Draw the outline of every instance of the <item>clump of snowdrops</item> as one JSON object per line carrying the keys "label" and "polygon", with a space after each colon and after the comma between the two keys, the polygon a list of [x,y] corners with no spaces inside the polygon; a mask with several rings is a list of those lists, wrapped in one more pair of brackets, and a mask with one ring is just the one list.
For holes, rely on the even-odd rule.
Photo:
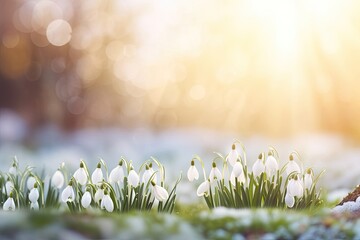
{"label": "clump of snowdrops", "polygon": [[[8,171],[4,173],[0,172],[0,203],[4,211],[13,211],[16,209],[29,209],[33,210],[46,209],[56,209],[67,208],[72,212],[77,212],[98,209],[109,212],[124,212],[132,210],[149,211],[156,206],[159,212],[167,212],[171,213],[174,209],[176,197],[176,188],[181,176],[177,181],[169,192],[165,183],[165,168],[158,160],[152,158],[141,165],[137,172],[131,162],[122,157],[118,164],[109,173],[106,163],[101,159],[94,170],[90,171],[85,161],[81,160],[78,168],[73,175],[69,175],[62,163],[56,172],[50,177],[44,177],[44,172],[40,175],[36,174],[31,167],[26,167],[24,171],[20,171],[17,159],[15,158],[12,165]],[[157,167],[153,170],[153,165]]]}
{"label": "clump of snowdrops", "polygon": [[[294,151],[290,154],[287,162],[281,167],[278,153],[274,148],[270,147],[267,153],[260,153],[257,159],[250,169],[247,164],[245,147],[238,141],[233,144],[230,152],[225,156],[219,153],[215,153],[216,157],[213,159],[210,173],[207,175],[205,169],[204,162],[199,156],[195,156],[191,161],[187,174],[189,181],[199,180],[199,173],[195,164],[196,162],[200,163],[204,179],[197,189],[197,195],[204,198],[209,208],[219,207],[220,206],[232,208],[259,208],[263,207],[274,208],[286,208],[301,209],[317,207],[323,202],[320,198],[320,190],[317,191],[316,184],[323,171],[315,177],[312,168],[304,168],[298,153]],[[236,150],[236,144],[240,144],[242,151],[242,155]],[[218,165],[223,166],[220,171]]]}

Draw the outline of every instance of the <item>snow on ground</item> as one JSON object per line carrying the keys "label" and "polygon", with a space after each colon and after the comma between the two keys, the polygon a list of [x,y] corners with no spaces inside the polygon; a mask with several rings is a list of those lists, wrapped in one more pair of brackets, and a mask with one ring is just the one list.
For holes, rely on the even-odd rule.
{"label": "snow on ground", "polygon": [[[79,130],[71,133],[65,133],[52,126],[45,127],[37,132],[32,138],[25,141],[31,143],[26,146],[22,143],[25,137],[22,133],[27,131],[25,124],[12,115],[5,117],[0,114],[0,169],[6,171],[12,163],[12,158],[16,155],[22,167],[29,165],[36,167],[40,171],[45,169],[49,175],[64,161],[70,170],[75,170],[78,166],[80,159],[84,159],[93,170],[100,157],[106,161],[110,169],[116,165],[121,156],[133,160],[135,167],[139,167],[142,162],[153,156],[158,159],[165,165],[167,172],[167,177],[174,181],[182,173],[184,179],[178,190],[180,199],[185,202],[192,201],[197,198],[192,190],[196,186],[187,182],[186,173],[192,158],[196,153],[203,158],[207,167],[207,173],[214,155],[214,151],[226,154],[230,151],[231,145],[235,138],[240,140],[245,145],[249,165],[251,166],[260,152],[267,151],[268,146],[273,146],[278,150],[281,160],[281,165],[286,163],[290,152],[297,150],[303,158],[304,168],[312,166],[316,174],[323,170],[327,172],[320,178],[320,186],[330,191],[342,189],[343,193],[360,183],[360,167],[358,163],[360,156],[360,146],[354,146],[341,137],[332,135],[304,135],[289,139],[272,139],[262,136],[242,137],[236,134],[212,131],[201,129],[171,129],[160,131],[155,131],[148,128],[125,129],[113,128]],[[336,194],[331,194],[334,199]],[[198,184],[203,180],[199,179]]]}

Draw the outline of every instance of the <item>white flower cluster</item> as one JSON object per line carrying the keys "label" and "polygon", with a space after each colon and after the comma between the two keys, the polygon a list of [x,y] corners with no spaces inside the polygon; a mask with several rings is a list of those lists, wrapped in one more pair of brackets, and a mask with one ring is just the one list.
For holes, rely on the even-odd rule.
{"label": "white flower cluster", "polygon": [[[18,164],[16,159],[6,174],[0,175],[0,182],[3,181],[0,194],[0,199],[6,197],[2,206],[4,211],[13,211],[17,208],[29,208],[32,210],[39,210],[47,205],[52,206],[59,206],[59,195],[61,201],[65,203],[75,204],[84,209],[91,208],[100,208],[112,213],[115,210],[120,210],[121,200],[131,196],[133,201],[136,195],[142,195],[148,199],[147,209],[152,206],[152,202],[156,199],[160,202],[166,202],[169,198],[169,193],[164,187],[165,170],[159,161],[152,158],[159,168],[160,173],[152,168],[152,162],[148,161],[141,166],[139,172],[135,171],[131,163],[123,159],[108,173],[106,164],[102,159],[97,165],[93,172],[90,174],[85,162],[81,160],[79,167],[70,178],[67,185],[64,187],[66,181],[64,167],[64,162],[53,174],[50,181],[46,183],[32,172],[30,166],[22,172],[18,169]],[[49,199],[45,195],[44,189],[45,183],[49,188],[46,194],[50,195],[51,204],[45,202]],[[126,196],[122,195],[124,189],[130,193]],[[172,205],[175,200],[174,195],[171,200]],[[158,174],[161,179],[158,184]],[[104,175],[102,167],[106,170]],[[6,181],[3,176],[7,176]]]}
{"label": "white flower cluster", "polygon": [[[117,166],[110,172],[109,176],[106,181],[101,167],[101,163],[98,163],[97,167],[92,173],[90,178],[83,161],[81,161],[80,166],[73,175],[73,179],[76,183],[85,188],[85,192],[83,193],[80,201],[83,208],[89,208],[93,201],[103,209],[109,212],[114,211],[114,202],[110,195],[109,185],[113,186],[123,184],[126,177],[130,188],[136,188],[141,183],[148,184],[150,181],[152,188],[152,192],[155,198],[159,201],[165,201],[168,199],[169,195],[165,188],[156,184],[157,180],[157,174],[153,169],[151,163],[146,165],[146,169],[143,174],[141,180],[139,174],[135,171],[131,165],[124,165],[122,159]],[[62,202],[70,202],[76,199],[75,189],[73,185],[73,181],[70,181],[67,187],[62,191],[61,198]],[[54,182],[61,182],[61,175],[56,172],[51,180]],[[93,197],[89,186],[93,186],[96,190]],[[126,176],[125,172],[129,173]]]}
{"label": "white flower cluster", "polygon": [[[191,164],[187,172],[188,180],[191,182],[199,179],[199,173],[195,165],[195,160],[199,160],[201,164],[204,176],[204,181],[199,186],[197,190],[197,195],[207,197],[213,185],[216,188],[218,185],[217,181],[224,185],[228,180],[234,187],[238,181],[244,188],[249,188],[250,180],[251,178],[260,180],[260,176],[264,175],[263,181],[273,181],[275,186],[276,184],[275,176],[281,176],[285,171],[288,181],[284,190],[286,193],[284,199],[286,205],[290,208],[294,206],[296,199],[304,196],[306,190],[311,190],[313,186],[313,173],[311,169],[307,169],[305,173],[302,173],[299,165],[295,162],[293,152],[289,157],[289,161],[280,170],[278,160],[274,155],[278,153],[272,147],[265,159],[265,153],[261,153],[252,166],[252,171],[248,171],[245,153],[243,157],[239,155],[239,154],[234,143],[230,152],[226,157],[219,156],[213,161],[211,170],[208,176],[206,175],[203,162],[198,156],[191,160]],[[221,172],[215,161],[220,158],[222,159],[223,167]]]}

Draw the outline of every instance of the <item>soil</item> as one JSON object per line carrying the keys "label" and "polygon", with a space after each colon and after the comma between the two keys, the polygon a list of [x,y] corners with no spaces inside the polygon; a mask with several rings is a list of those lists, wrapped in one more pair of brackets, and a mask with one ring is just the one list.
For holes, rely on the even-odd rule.
{"label": "soil", "polygon": [[352,201],[356,201],[356,200],[360,195],[360,185],[359,185],[353,190],[355,191],[353,191],[346,196],[338,205],[342,205],[346,202]]}

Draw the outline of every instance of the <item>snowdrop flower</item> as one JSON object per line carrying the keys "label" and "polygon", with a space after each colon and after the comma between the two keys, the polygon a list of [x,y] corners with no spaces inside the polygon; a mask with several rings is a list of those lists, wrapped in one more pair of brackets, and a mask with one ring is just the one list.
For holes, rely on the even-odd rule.
{"label": "snowdrop flower", "polygon": [[80,164],[80,168],[76,170],[76,171],[73,176],[77,182],[81,185],[85,185],[86,184],[88,179],[87,176],[86,172],[84,168],[84,164],[82,161]]}
{"label": "snowdrop flower", "polygon": [[236,180],[241,183],[245,183],[245,178],[242,165],[241,164],[238,160],[234,165],[233,169],[231,173],[230,178],[231,183],[235,186],[236,184]]}
{"label": "snowdrop flower", "polygon": [[232,146],[232,149],[228,155],[226,159],[230,164],[232,166],[234,166],[237,161],[237,160],[239,156],[238,152],[236,150],[236,146],[234,143]]}
{"label": "snowdrop flower", "polygon": [[13,165],[9,168],[9,173],[13,175],[16,175],[17,171],[16,163],[14,161]]}
{"label": "snowdrop flower", "polygon": [[295,200],[293,196],[291,196],[288,192],[285,197],[285,202],[288,207],[291,208],[294,206],[295,202]]}
{"label": "snowdrop flower", "polygon": [[232,172],[233,172],[235,177],[238,177],[243,174],[243,168],[242,164],[238,161],[234,164],[233,168]]}
{"label": "snowdrop flower", "polygon": [[156,185],[156,184],[153,180],[151,183],[153,187],[153,192],[156,199],[161,202],[167,200],[169,196],[169,195],[165,188],[161,187],[162,186]]}
{"label": "snowdrop flower", "polygon": [[107,191],[106,190],[105,194],[102,199],[101,204],[101,209],[105,209],[104,208],[109,212],[113,212],[114,208],[114,205],[112,200]]}
{"label": "snowdrop flower", "polygon": [[292,196],[295,197],[302,197],[303,195],[303,188],[301,180],[297,177],[299,176],[296,176],[288,182],[287,189],[287,193]]}
{"label": "snowdrop flower", "polygon": [[37,184],[35,182],[33,189],[30,190],[29,196],[29,200],[33,203],[37,202],[39,198],[39,193]]}
{"label": "snowdrop flower", "polygon": [[197,190],[197,194],[199,197],[205,195],[207,195],[210,189],[210,180],[205,180],[204,182],[200,184]]}
{"label": "snowdrop flower", "polygon": [[11,182],[9,178],[5,184],[6,195],[7,193],[8,197],[14,188],[14,185],[12,181]]}
{"label": "snowdrop flower", "polygon": [[263,157],[264,157],[263,155],[265,154],[261,153],[258,158],[255,162],[252,168],[253,173],[255,177],[257,177],[261,175],[265,170],[265,166],[263,162]]}
{"label": "snowdrop flower", "polygon": [[195,163],[193,159],[191,162],[191,165],[188,170],[187,173],[188,180],[191,182],[195,179],[196,180],[198,180],[199,176],[199,174],[197,168],[195,167]]}
{"label": "snowdrop flower", "polygon": [[136,187],[139,183],[139,177],[137,173],[132,169],[134,168],[131,168],[131,169],[128,176],[128,181],[130,186],[132,186]]}
{"label": "snowdrop flower", "polygon": [[286,167],[286,174],[289,175],[293,172],[299,173],[301,172],[300,169],[299,165],[295,162],[292,153],[289,157],[289,161]]}
{"label": "snowdrop flower", "polygon": [[109,181],[110,183],[114,183],[123,182],[124,176],[124,171],[122,165],[123,165],[123,161],[120,161],[118,165],[111,171],[109,177]]}
{"label": "snowdrop flower", "polygon": [[35,203],[31,202],[30,207],[31,210],[39,210],[39,205],[37,201]]}
{"label": "snowdrop flower", "polygon": [[99,188],[98,188],[96,192],[95,191],[95,195],[94,198],[96,203],[99,203],[102,198],[103,198],[104,194],[104,190],[105,186],[103,185]]}
{"label": "snowdrop flower", "polygon": [[82,207],[86,208],[85,209],[89,207],[91,203],[92,200],[91,195],[89,191],[86,191],[83,195],[81,199],[81,203]]}
{"label": "snowdrop flower", "polygon": [[270,152],[269,151],[268,156],[265,162],[265,166],[266,172],[268,176],[271,176],[275,174],[279,168],[278,162],[272,154],[272,152]]}
{"label": "snowdrop flower", "polygon": [[240,175],[236,177],[236,174],[235,176],[234,171],[232,171],[230,177],[230,181],[233,186],[236,186],[236,181],[238,181],[240,183],[245,183],[246,181],[244,174],[240,174]]}
{"label": "snowdrop flower", "polygon": [[34,184],[36,183],[36,179],[31,175],[27,180],[27,188],[30,190],[34,188]]}
{"label": "snowdrop flower", "polygon": [[217,167],[215,162],[212,163],[212,168],[209,175],[209,178],[211,182],[215,180],[220,180],[222,179],[222,175],[220,171]]}
{"label": "snowdrop flower", "polygon": [[63,187],[65,181],[63,173],[59,170],[57,170],[53,175],[51,179],[51,182],[52,186],[53,186],[59,189]]}
{"label": "snowdrop flower", "polygon": [[11,193],[10,192],[9,197],[4,203],[3,208],[4,211],[14,211],[16,208],[15,203],[13,199],[13,194]]}
{"label": "snowdrop flower", "polygon": [[309,168],[306,173],[304,177],[304,183],[305,189],[309,189],[310,190],[312,186],[313,182],[312,175],[312,170]]}
{"label": "snowdrop flower", "polygon": [[61,196],[61,200],[66,203],[66,202],[75,200],[75,194],[72,186],[72,182],[69,182],[69,184],[62,192]]}
{"label": "snowdrop flower", "polygon": [[103,173],[101,169],[101,164],[100,161],[97,165],[97,167],[92,174],[91,179],[92,183],[94,184],[98,184],[102,182],[103,180]]}
{"label": "snowdrop flower", "polygon": [[142,182],[146,184],[146,182],[147,184],[152,176],[153,176],[152,182],[153,180],[156,184],[157,180],[156,173],[153,177],[154,171],[150,166],[146,165],[146,169],[144,173],[142,178]]}

